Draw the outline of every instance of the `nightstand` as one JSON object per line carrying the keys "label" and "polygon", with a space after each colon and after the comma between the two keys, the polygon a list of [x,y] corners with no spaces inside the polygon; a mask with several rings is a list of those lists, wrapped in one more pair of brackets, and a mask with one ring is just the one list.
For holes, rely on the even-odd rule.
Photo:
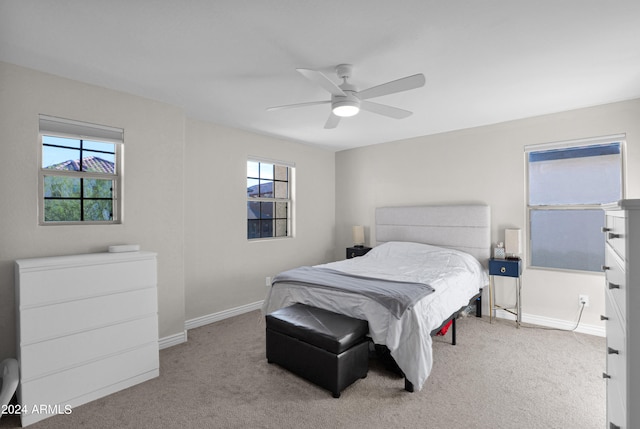
{"label": "nightstand", "polygon": [[371,250],[371,248],[370,247],[366,247],[362,246],[364,247],[350,247],[346,248],[346,258],[349,259],[356,257],[365,255],[365,254]]}
{"label": "nightstand", "polygon": [[[497,259],[491,258],[489,261],[489,296],[490,302],[489,306],[490,324],[492,321],[494,310],[499,309],[506,311],[516,316],[516,327],[519,328],[521,321],[521,284],[522,262],[520,259]],[[509,277],[516,279],[516,300],[515,307],[505,307],[495,304],[494,276]]]}

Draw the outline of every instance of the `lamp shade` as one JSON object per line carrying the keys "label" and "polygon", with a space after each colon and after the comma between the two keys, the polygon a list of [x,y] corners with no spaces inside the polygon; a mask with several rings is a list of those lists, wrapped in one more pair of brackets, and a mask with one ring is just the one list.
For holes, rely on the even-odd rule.
{"label": "lamp shade", "polygon": [[364,227],[362,226],[353,226],[352,231],[353,241],[354,245],[359,246],[363,246],[365,241],[364,236]]}
{"label": "lamp shade", "polygon": [[505,229],[505,249],[507,256],[518,256],[522,253],[521,236],[521,229]]}

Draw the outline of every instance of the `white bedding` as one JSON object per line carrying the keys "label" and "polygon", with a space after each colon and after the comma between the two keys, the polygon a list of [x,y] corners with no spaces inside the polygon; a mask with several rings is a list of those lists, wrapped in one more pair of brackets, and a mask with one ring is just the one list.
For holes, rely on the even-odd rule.
{"label": "white bedding", "polygon": [[361,295],[328,289],[319,289],[297,284],[277,283],[270,288],[263,307],[264,314],[297,303],[303,303],[368,321],[371,339],[377,344],[386,345],[400,368],[417,391],[421,389],[432,368],[432,341],[430,333],[453,313],[468,303],[475,294],[488,283],[488,271],[474,258],[465,252],[423,244],[407,242],[389,242],[375,247],[364,256],[317,266],[362,276],[430,284],[436,291],[421,299],[413,308],[409,308],[400,319],[395,318],[386,308],[374,301]]}

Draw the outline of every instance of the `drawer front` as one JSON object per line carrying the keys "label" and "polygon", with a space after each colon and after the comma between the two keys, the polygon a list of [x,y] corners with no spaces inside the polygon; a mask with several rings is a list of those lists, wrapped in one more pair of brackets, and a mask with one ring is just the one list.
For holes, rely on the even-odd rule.
{"label": "drawer front", "polygon": [[39,270],[24,271],[20,273],[19,282],[20,305],[23,307],[45,305],[86,297],[97,296],[152,286],[157,283],[156,263],[155,259],[149,259],[126,262],[105,263],[67,267],[58,269],[54,268]]}
{"label": "drawer front", "polygon": [[[606,311],[608,319],[606,325],[606,343],[607,347],[606,356],[606,372],[610,377],[608,380],[608,387],[614,387],[622,393],[627,391],[627,361],[628,356],[626,348],[625,335],[625,331],[618,318],[607,293],[606,296]],[[622,395],[623,400],[622,405],[626,406],[626,395]]]}
{"label": "drawer front", "polygon": [[626,242],[625,238],[626,236],[626,217],[607,215],[606,218],[606,224],[605,239],[618,255],[624,260],[626,259],[626,248],[625,250]]}
{"label": "drawer front", "polygon": [[622,323],[624,324],[627,318],[626,311],[626,292],[627,287],[626,282],[626,276],[624,268],[621,264],[622,263],[615,255],[610,246],[607,246],[605,253],[605,266],[609,268],[605,270],[605,288],[612,298],[622,318]]}
{"label": "drawer front", "polygon": [[27,382],[39,377],[47,376],[56,372],[63,371],[115,354],[124,352],[151,343],[158,344],[158,330],[157,315],[109,326],[99,329],[79,333],[32,344],[22,348],[20,358],[22,383]]}
{"label": "drawer front", "polygon": [[629,429],[626,424],[626,420],[627,416],[626,412],[627,408],[622,401],[623,396],[616,383],[609,380],[607,384],[607,423],[605,427],[606,429],[618,427],[622,429]]}
{"label": "drawer front", "polygon": [[148,345],[104,358],[84,365],[59,372],[21,384],[21,400],[23,404],[30,406],[41,404],[67,404],[71,403],[84,395],[89,396],[100,389],[138,377],[144,374],[157,377],[159,369],[159,356],[157,343]]}
{"label": "drawer front", "polygon": [[489,271],[490,275],[494,275],[512,277],[519,277],[520,273],[520,261],[496,260],[490,260],[489,267]]}
{"label": "drawer front", "polygon": [[20,309],[20,337],[21,347],[34,343],[103,327],[151,315],[157,314],[157,290],[155,287],[135,291],[67,302],[61,304],[25,309]]}

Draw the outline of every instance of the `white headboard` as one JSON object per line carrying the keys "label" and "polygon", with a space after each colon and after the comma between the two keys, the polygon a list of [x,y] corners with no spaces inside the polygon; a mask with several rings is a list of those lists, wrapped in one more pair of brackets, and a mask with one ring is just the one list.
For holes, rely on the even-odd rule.
{"label": "white headboard", "polygon": [[422,243],[457,249],[469,253],[486,266],[491,253],[491,230],[490,209],[488,205],[473,204],[459,205],[443,205],[376,208],[376,244],[392,241],[405,241]]}

